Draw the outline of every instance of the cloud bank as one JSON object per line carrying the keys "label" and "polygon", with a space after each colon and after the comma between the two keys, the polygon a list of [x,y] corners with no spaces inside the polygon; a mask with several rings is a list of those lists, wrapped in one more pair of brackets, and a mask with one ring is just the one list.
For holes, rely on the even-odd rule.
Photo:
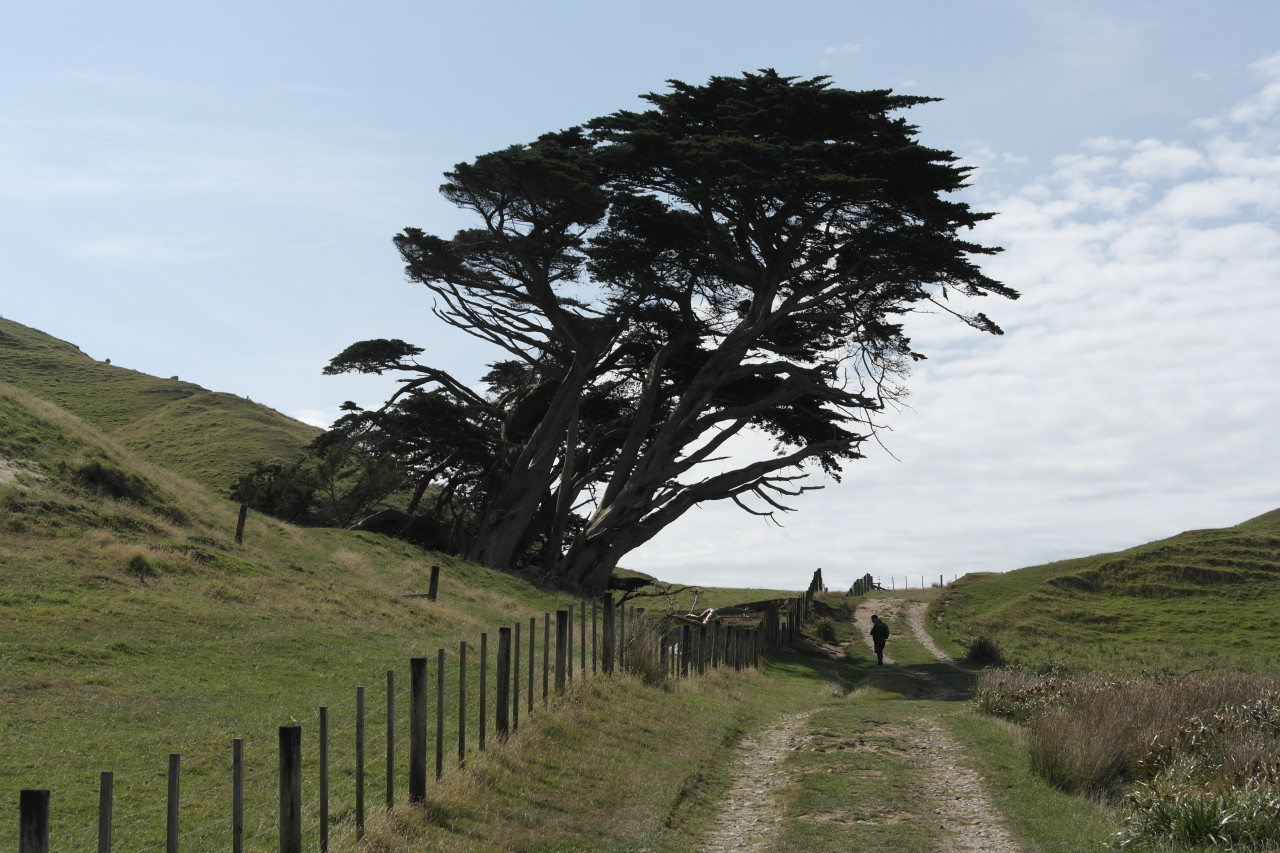
{"label": "cloud bank", "polygon": [[1280,59],[1279,54],[1253,65],[1262,82],[1256,95],[1187,129],[1186,139],[1089,139],[1061,157],[1038,179],[999,197],[974,190],[974,206],[1001,214],[981,228],[980,241],[1007,249],[986,265],[989,273],[1025,294],[1018,302],[979,305],[1006,329],[1004,337],[979,336],[944,317],[917,316],[911,322],[916,346],[931,357],[911,378],[911,408],[888,417],[887,450],[849,467],[844,482],[806,496],[780,529],[722,504],[702,506],[625,561],[627,566],[671,579],[720,585],[803,586],[818,565],[833,587],[868,572],[900,585],[978,570],[998,571],[1121,548],[1195,528],[1231,525],[1280,506],[1280,466],[1275,453],[1275,425],[1280,422],[1280,227]]}

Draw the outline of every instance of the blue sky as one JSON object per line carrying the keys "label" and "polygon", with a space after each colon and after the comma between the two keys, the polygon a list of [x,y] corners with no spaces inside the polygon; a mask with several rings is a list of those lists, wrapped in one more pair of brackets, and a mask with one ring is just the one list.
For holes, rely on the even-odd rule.
{"label": "blue sky", "polygon": [[390,237],[407,225],[443,234],[468,224],[435,193],[442,172],[456,162],[624,107],[673,78],[693,82],[768,66],[796,76],[828,75],[842,88],[886,88],[945,99],[911,111],[925,145],[950,149],[979,168],[968,201],[999,213],[982,238],[1007,248],[989,270],[1026,295],[1018,303],[984,306],[1009,334],[989,339],[926,316],[913,320],[917,343],[931,356],[912,378],[910,408],[888,416],[883,449],[849,470],[843,483],[806,496],[780,529],[721,505],[700,508],[625,562],[672,581],[802,587],[815,566],[836,586],[866,572],[897,581],[1021,566],[1127,546],[1192,528],[1229,525],[1280,506],[1274,427],[1280,416],[1280,5],[1273,2],[857,2],[512,3],[65,3],[8,2],[0,12],[0,314],[75,343],[96,359],[241,395],[314,423],[332,418],[343,399],[373,406],[391,390],[388,380],[320,376],[322,365],[353,340],[397,336],[426,347],[428,360],[473,380],[496,355],[433,321],[426,292],[405,282]]}

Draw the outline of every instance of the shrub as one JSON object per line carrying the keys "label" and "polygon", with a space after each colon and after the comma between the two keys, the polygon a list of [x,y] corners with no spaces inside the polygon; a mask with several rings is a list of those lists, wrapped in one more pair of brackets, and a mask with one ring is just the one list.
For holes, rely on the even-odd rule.
{"label": "shrub", "polygon": [[1221,790],[1205,790],[1195,777],[1195,772],[1179,761],[1148,783],[1140,783],[1128,798],[1130,810],[1117,837],[1119,848],[1148,847],[1173,850],[1183,846],[1209,845],[1229,850],[1274,850],[1280,843],[1280,793],[1272,786],[1252,780],[1243,786]]}
{"label": "shrub", "polygon": [[82,486],[98,494],[117,500],[128,500],[145,505],[149,503],[153,490],[150,484],[142,478],[114,466],[97,461],[93,461],[83,465],[73,471],[73,479]]}
{"label": "shrub", "polygon": [[1004,657],[994,640],[986,635],[979,635],[964,643],[966,650],[966,660],[974,664],[999,667],[1004,665]]}
{"label": "shrub", "polygon": [[833,643],[837,641],[837,637],[835,625],[830,617],[823,616],[815,620],[812,624],[812,632],[814,636],[823,641]]}

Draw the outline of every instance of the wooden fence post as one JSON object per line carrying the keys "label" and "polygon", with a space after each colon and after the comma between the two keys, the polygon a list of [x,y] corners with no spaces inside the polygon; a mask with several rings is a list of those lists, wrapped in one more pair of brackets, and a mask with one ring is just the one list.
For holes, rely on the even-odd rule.
{"label": "wooden fence post", "polygon": [[279,853],[302,853],[302,832],[301,809],[302,805],[301,726],[286,726],[279,729]]}
{"label": "wooden fence post", "polygon": [[437,703],[436,726],[436,756],[435,775],[437,780],[443,776],[444,748],[444,730],[446,687],[446,649],[439,648],[437,658]]}
{"label": "wooden fence post", "polygon": [[319,775],[318,809],[319,829],[319,845],[320,853],[328,853],[329,847],[329,756],[328,751],[329,729],[328,708],[323,706],[319,708],[319,743],[318,747]]}
{"label": "wooden fence post", "polygon": [[248,509],[247,504],[240,504],[235,534],[235,542],[242,545]]}
{"label": "wooden fence post", "polygon": [[681,627],[681,650],[680,673],[681,677],[688,677],[690,673],[690,661],[692,641],[692,626],[684,623]]}
{"label": "wooden fence post", "polygon": [[587,630],[586,602],[585,599],[580,602],[580,640],[579,644],[580,652],[581,670],[585,677],[587,670],[587,642],[586,644]]}
{"label": "wooden fence post", "polygon": [[569,613],[559,609],[556,613],[556,639],[555,662],[555,689],[557,694],[563,694],[566,684],[566,645],[565,638],[569,631],[568,624]]}
{"label": "wooden fence post", "polygon": [[512,732],[518,731],[519,721],[520,697],[521,645],[521,624],[517,621],[514,625],[512,658],[512,705],[511,710]]}
{"label": "wooden fence post", "polygon": [[[558,614],[562,612],[566,614],[566,629],[563,634],[560,632],[558,623],[557,638],[558,646],[562,644],[564,648],[563,659],[564,678],[572,681],[573,675],[574,615],[572,604],[570,604],[567,611],[558,611]],[[562,660],[562,655],[558,651],[557,656],[557,662]]]}
{"label": "wooden fence post", "polygon": [[496,655],[495,714],[495,732],[500,741],[505,741],[510,732],[510,675],[511,631],[510,627],[499,627],[498,644]]}
{"label": "wooden fence post", "polygon": [[166,853],[177,853],[178,846],[179,802],[180,780],[180,754],[170,754],[168,763],[167,796],[166,841]]}
{"label": "wooden fence post", "polygon": [[550,624],[550,612],[544,612],[543,655],[542,690],[543,705],[546,706],[549,700],[550,647],[550,639],[551,635]]}
{"label": "wooden fence post", "polygon": [[113,773],[109,771],[103,771],[100,776],[98,838],[98,853],[110,853],[112,844],[113,796]]}
{"label": "wooden fence post", "polygon": [[[362,839],[364,835],[365,809],[365,687],[358,685],[356,695],[355,793],[355,807],[356,835],[357,839]],[[236,853],[242,853],[239,849]]]}
{"label": "wooden fence post", "polygon": [[386,806],[388,811],[393,808],[395,799],[394,784],[395,752],[395,674],[393,670],[387,670],[386,675],[386,782],[385,788]]}
{"label": "wooden fence post", "polygon": [[615,606],[612,594],[606,594],[603,598],[603,622],[602,655],[601,660],[603,673],[611,676],[615,657],[615,638],[614,634]]}
{"label": "wooden fence post", "polygon": [[440,568],[437,564],[430,567],[430,575],[428,596],[428,600],[434,602],[437,600],[438,586],[440,574]]}
{"label": "wooden fence post", "polygon": [[465,767],[466,751],[466,719],[467,697],[467,644],[464,640],[459,643],[459,688],[458,711],[458,764],[460,768]]}
{"label": "wooden fence post", "polygon": [[415,657],[410,660],[410,706],[409,729],[409,802],[414,803],[423,803],[426,799],[426,773],[427,753],[426,738],[428,694],[427,677],[427,658]]}
{"label": "wooden fence post", "polygon": [[617,658],[616,665],[621,671],[626,671],[625,658],[625,648],[627,641],[626,627],[627,623],[627,608],[624,601],[615,611],[616,628],[615,633],[615,643]]}
{"label": "wooden fence post", "polygon": [[527,712],[531,715],[534,709],[534,693],[536,646],[536,617],[529,617],[529,649],[527,683]]}
{"label": "wooden fence post", "polygon": [[478,749],[482,751],[486,749],[487,705],[487,679],[488,657],[488,633],[482,632],[481,637],[479,687],[478,742]]}
{"label": "wooden fence post", "polygon": [[597,655],[598,633],[598,599],[593,598],[591,603],[592,609],[591,634],[591,671],[593,675],[597,672]]}
{"label": "wooden fence post", "polygon": [[20,816],[19,839],[18,853],[49,853],[50,792],[46,790],[21,790],[19,802]]}
{"label": "wooden fence post", "polygon": [[243,853],[244,849],[244,740],[240,738],[235,738],[232,743],[232,853]]}

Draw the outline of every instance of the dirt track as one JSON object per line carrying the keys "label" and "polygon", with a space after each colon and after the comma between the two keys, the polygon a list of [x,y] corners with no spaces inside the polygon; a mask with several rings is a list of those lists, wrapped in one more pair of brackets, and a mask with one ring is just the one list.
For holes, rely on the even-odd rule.
{"label": "dirt track", "polygon": [[[881,724],[880,733],[907,744],[922,771],[920,793],[930,804],[930,819],[938,824],[939,834],[934,850],[967,853],[1019,853],[1020,849],[1002,823],[977,774],[967,766],[961,747],[937,722],[926,716],[909,722]],[[727,851],[768,851],[778,849],[773,845],[784,816],[783,794],[790,782],[785,765],[786,756],[803,738],[802,731],[807,715],[786,715],[760,732],[741,741],[733,764],[731,786],[716,822],[702,849],[719,853]],[[956,662],[937,648],[924,629],[925,604],[897,599],[881,599],[858,606],[854,624],[864,632],[867,645],[872,645],[868,630],[872,612],[887,618],[900,617],[909,625],[915,638],[942,663],[959,668]],[[960,697],[925,672],[897,665],[886,652],[885,663],[926,682],[925,699],[952,700]]]}

